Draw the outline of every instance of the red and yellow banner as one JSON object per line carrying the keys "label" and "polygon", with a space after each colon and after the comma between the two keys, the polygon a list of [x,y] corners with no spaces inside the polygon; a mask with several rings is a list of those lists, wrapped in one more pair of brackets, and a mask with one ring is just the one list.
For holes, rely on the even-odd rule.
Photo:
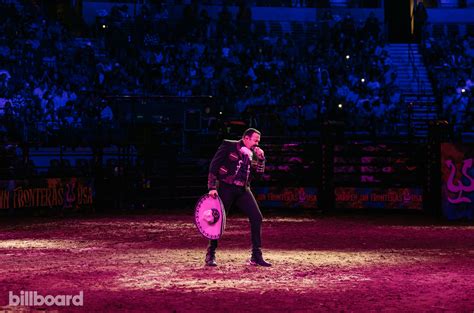
{"label": "red and yellow banner", "polygon": [[14,209],[44,207],[54,207],[75,208],[87,205],[92,205],[95,193],[93,187],[92,179],[77,178],[73,177],[71,178],[51,178],[27,180],[20,180],[0,181],[0,209]]}

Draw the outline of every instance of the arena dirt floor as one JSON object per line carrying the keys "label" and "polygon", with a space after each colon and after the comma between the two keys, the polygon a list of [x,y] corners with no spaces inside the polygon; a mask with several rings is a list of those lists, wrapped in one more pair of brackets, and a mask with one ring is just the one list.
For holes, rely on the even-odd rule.
{"label": "arena dirt floor", "polygon": [[[393,214],[386,216],[358,215],[279,217],[265,217],[263,229],[264,256],[275,265],[270,268],[253,267],[246,264],[249,254],[249,225],[245,217],[229,216],[226,231],[217,254],[219,267],[207,269],[203,264],[206,242],[197,231],[190,215],[147,214],[112,217],[47,218],[4,220],[0,222],[0,311],[13,312],[39,311],[118,312],[353,312],[474,312],[474,226],[460,223],[434,222],[420,216]],[[84,307],[8,307],[9,292],[19,296],[21,291],[36,291],[41,295],[77,295],[83,290]]]}

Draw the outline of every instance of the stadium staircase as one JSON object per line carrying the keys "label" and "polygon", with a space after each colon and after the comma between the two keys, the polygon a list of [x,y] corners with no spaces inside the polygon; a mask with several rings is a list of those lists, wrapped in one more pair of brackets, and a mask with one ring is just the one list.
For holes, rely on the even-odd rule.
{"label": "stadium staircase", "polygon": [[416,137],[426,137],[428,133],[428,123],[429,121],[438,119],[438,109],[433,92],[431,83],[428,76],[428,72],[425,66],[417,44],[390,44],[387,48],[394,67],[397,72],[397,78],[396,82],[401,94],[401,104],[405,109],[403,114],[406,116],[406,123],[410,134]]}

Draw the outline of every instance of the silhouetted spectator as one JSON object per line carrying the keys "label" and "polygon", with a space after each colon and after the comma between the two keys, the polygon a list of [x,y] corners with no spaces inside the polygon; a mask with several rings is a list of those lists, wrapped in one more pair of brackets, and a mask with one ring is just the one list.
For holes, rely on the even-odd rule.
{"label": "silhouetted spectator", "polygon": [[421,42],[425,25],[428,19],[428,16],[427,11],[423,3],[423,0],[417,0],[417,4],[414,8],[413,16],[414,20],[414,38],[417,43]]}

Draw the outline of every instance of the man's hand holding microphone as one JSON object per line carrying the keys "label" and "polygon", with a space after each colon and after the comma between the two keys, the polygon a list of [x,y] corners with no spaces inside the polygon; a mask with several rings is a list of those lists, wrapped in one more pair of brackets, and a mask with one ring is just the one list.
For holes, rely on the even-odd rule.
{"label": "man's hand holding microphone", "polygon": [[263,160],[265,159],[264,152],[260,147],[256,146],[255,146],[253,150],[253,151],[257,157],[258,159]]}

